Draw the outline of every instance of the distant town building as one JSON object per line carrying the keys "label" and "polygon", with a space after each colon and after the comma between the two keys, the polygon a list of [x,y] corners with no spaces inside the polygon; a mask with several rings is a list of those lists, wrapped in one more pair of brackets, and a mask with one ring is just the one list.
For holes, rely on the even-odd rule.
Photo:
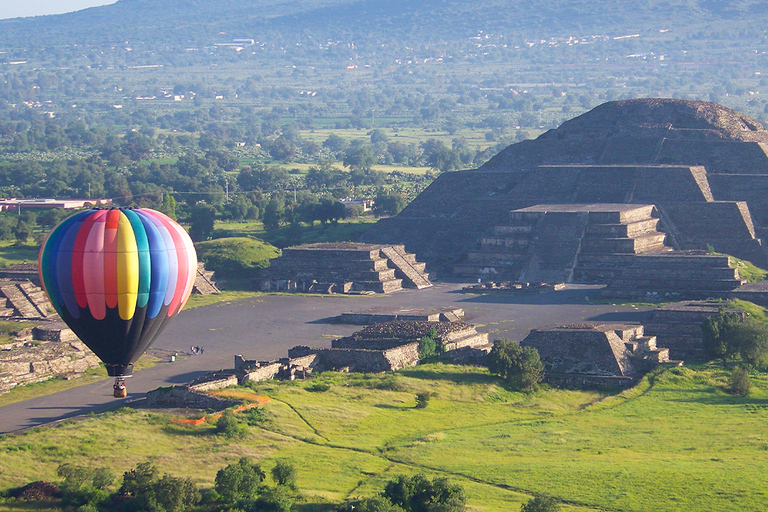
{"label": "distant town building", "polygon": [[100,198],[102,199],[63,199],[41,198],[22,199],[16,198],[9,198],[5,199],[0,199],[0,211],[7,211],[27,208],[44,209],[60,208],[67,209],[77,209],[90,207],[112,205],[112,199]]}
{"label": "distant town building", "polygon": [[340,201],[346,208],[350,208],[357,205],[361,206],[363,212],[367,212],[371,211],[375,203],[375,199],[356,198],[352,198],[348,197],[340,200]]}

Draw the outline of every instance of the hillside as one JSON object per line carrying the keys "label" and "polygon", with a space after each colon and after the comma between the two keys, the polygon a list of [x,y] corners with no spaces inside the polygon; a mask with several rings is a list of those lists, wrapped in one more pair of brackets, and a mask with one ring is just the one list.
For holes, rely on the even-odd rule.
{"label": "hillside", "polygon": [[616,37],[678,29],[693,30],[744,27],[756,24],[756,17],[768,11],[767,4],[754,0],[742,0],[725,4],[708,0],[663,2],[656,0],[638,2],[623,0],[607,4],[575,0],[506,2],[502,0],[466,2],[458,0],[309,0],[294,2],[243,0],[206,2],[202,1],[121,0],[114,4],[62,15],[0,21],[0,46],[44,47],[60,44],[146,43],[150,45],[212,44],[235,36],[261,39],[279,37],[286,41],[321,44],[325,38],[376,43],[436,44],[483,34],[488,35],[502,33],[509,39],[561,36],[586,37],[594,35]]}

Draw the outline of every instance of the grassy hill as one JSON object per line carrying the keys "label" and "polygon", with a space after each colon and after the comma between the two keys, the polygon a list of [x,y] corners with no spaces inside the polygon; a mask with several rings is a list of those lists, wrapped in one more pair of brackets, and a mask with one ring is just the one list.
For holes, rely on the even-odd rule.
{"label": "grassy hill", "polygon": [[[567,505],[564,510],[725,512],[763,510],[768,463],[768,381],[765,376],[754,377],[755,393],[749,398],[735,398],[721,391],[728,374],[718,367],[680,368],[664,372],[619,395],[609,397],[595,392],[547,390],[528,396],[507,391],[482,369],[441,365],[427,365],[389,375],[323,374],[307,382],[265,382],[254,387],[256,392],[271,399],[263,408],[268,421],[248,429],[244,438],[231,440],[216,435],[214,425],[185,426],[172,423],[173,413],[125,410],[0,438],[0,490],[42,478],[56,481],[55,468],[63,462],[108,466],[119,474],[142,461],[151,460],[164,472],[191,478],[203,488],[210,488],[217,470],[245,455],[258,459],[267,472],[278,458],[288,460],[299,469],[298,486],[307,498],[300,510],[322,510],[349,497],[372,495],[381,491],[385,482],[397,475],[424,472],[432,476],[444,476],[466,487],[471,511],[516,510],[532,493],[549,492]],[[415,394],[426,390],[436,394],[426,409],[415,409]],[[14,510],[12,503],[0,504],[0,510]]]}

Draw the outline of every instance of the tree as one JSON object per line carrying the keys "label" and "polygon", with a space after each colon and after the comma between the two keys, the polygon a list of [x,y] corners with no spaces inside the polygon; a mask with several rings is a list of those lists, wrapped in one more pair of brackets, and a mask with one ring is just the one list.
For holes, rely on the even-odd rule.
{"label": "tree", "polygon": [[287,461],[283,460],[278,460],[271,471],[272,477],[276,484],[286,486],[291,489],[296,490],[297,471],[294,465]]}
{"label": "tree", "polygon": [[255,498],[264,479],[265,475],[259,464],[252,462],[248,457],[241,457],[236,464],[229,465],[217,472],[215,480],[215,489],[225,503],[234,503],[239,500]]}
{"label": "tree", "polygon": [[555,499],[549,496],[543,495],[538,495],[528,501],[521,507],[520,512],[559,512],[560,508],[559,502]]}
{"label": "tree", "polygon": [[244,436],[247,431],[246,427],[240,423],[231,411],[225,411],[219,418],[216,423],[216,432],[228,438],[239,438]]}
{"label": "tree", "polygon": [[703,340],[703,349],[708,357],[721,359],[724,363],[735,355],[739,349],[735,342],[734,334],[737,327],[742,321],[741,315],[721,310],[718,315],[707,318],[702,324]]}
{"label": "tree", "polygon": [[173,196],[167,193],[163,194],[162,207],[161,205],[160,211],[175,221],[177,219],[176,212],[177,206],[177,202]]}
{"label": "tree", "polygon": [[347,502],[339,508],[339,512],[403,512],[403,509],[399,506],[393,503],[387,498],[379,496],[373,496],[375,497],[366,498]]}
{"label": "tree", "polygon": [[521,391],[534,391],[543,378],[543,372],[544,368],[537,350],[532,347],[520,347],[518,342],[503,338],[494,340],[492,349],[487,358],[487,365],[491,373],[499,376],[514,389]]}
{"label": "tree", "polygon": [[267,204],[264,210],[263,219],[264,228],[268,231],[273,231],[278,229],[284,221],[285,211],[285,203],[282,197],[273,197]]}
{"label": "tree", "polygon": [[768,324],[747,317],[745,321],[738,325],[734,332],[735,342],[739,346],[739,351],[742,361],[753,367],[760,369],[765,368],[768,363]]}
{"label": "tree", "polygon": [[376,196],[373,208],[374,213],[379,216],[386,215],[396,215],[405,208],[406,202],[405,197],[401,194],[394,192],[387,192],[380,190]]}
{"label": "tree", "polygon": [[215,208],[211,205],[201,202],[192,209],[189,233],[193,241],[202,241],[211,237],[214,230],[214,224],[216,213]]}
{"label": "tree", "polygon": [[357,171],[369,169],[378,162],[378,161],[371,147],[367,145],[362,145],[350,149],[346,151],[343,161],[343,165]]}
{"label": "tree", "polygon": [[457,484],[451,484],[446,478],[438,478],[431,480],[420,473],[410,478],[402,475],[387,483],[383,495],[393,503],[409,512],[463,512],[466,507],[466,497],[463,488]]}

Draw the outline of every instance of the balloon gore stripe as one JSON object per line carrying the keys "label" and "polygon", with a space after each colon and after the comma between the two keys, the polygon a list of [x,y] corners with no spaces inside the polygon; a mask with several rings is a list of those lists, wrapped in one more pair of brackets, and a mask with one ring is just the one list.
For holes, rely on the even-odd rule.
{"label": "balloon gore stripe", "polygon": [[96,209],[74,215],[57,226],[44,240],[39,257],[41,282],[57,312],[73,330],[108,365],[127,367],[139,357],[132,352],[145,350],[164,327],[164,322],[182,309],[191,292],[197,270],[196,252],[190,238],[182,227],[162,213],[148,209]]}

